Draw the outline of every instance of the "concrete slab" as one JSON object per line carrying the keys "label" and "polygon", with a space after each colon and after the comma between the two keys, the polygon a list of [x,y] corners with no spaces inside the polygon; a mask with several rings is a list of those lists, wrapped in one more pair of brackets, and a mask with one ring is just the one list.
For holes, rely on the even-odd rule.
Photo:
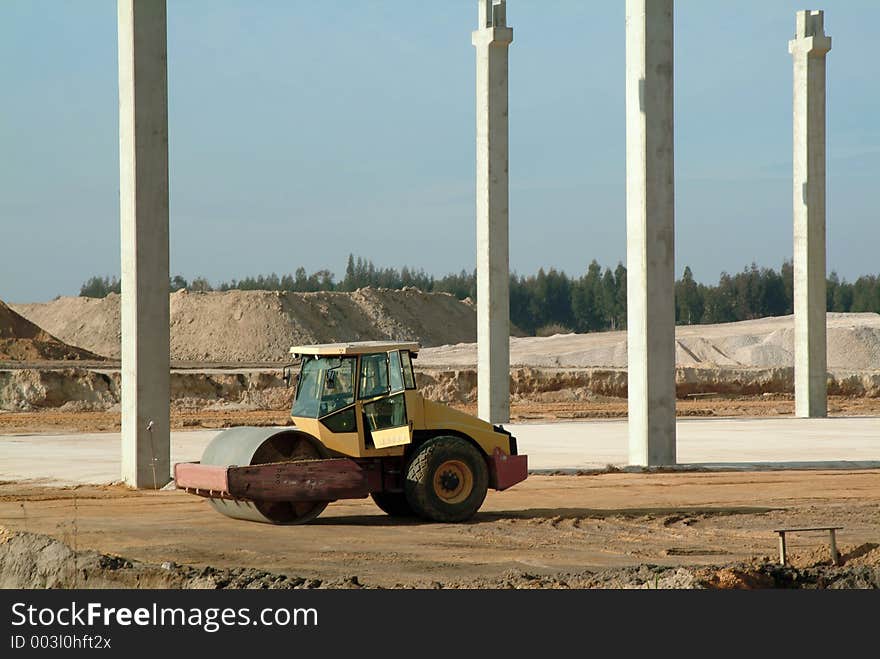
{"label": "concrete slab", "polygon": [[[47,485],[108,484],[120,481],[121,456],[120,447],[120,433],[79,433],[51,435],[0,435],[0,480],[6,481],[29,480],[39,480]],[[171,463],[199,460],[203,450],[218,431],[173,432],[171,439]]]}
{"label": "concrete slab", "polygon": [[[769,419],[681,419],[677,420],[678,465],[689,468],[877,468],[880,464],[880,419],[871,417],[816,419],[775,418]],[[623,467],[627,466],[627,421],[609,421],[519,426],[512,430],[518,438],[521,452],[530,455],[530,467],[535,470],[570,469],[594,469],[608,466]]]}
{"label": "concrete slab", "polygon": [[[682,419],[677,422],[680,468],[739,469],[845,469],[880,468],[880,418],[872,417],[822,419],[775,418],[771,419]],[[48,485],[107,484],[118,481],[120,470],[119,433],[94,433],[66,435],[0,435],[0,481],[39,480]],[[627,421],[620,420],[538,424],[512,424],[508,426],[518,439],[520,452],[530,455],[530,466],[533,470],[564,471],[601,469],[611,465],[621,468],[627,466],[628,446]],[[199,460],[204,448],[219,431],[172,432],[171,462]]]}

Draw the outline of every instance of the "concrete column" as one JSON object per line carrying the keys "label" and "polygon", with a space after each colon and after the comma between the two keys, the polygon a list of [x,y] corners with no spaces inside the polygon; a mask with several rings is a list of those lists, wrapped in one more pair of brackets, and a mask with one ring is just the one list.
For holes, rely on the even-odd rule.
{"label": "concrete column", "polygon": [[797,13],[795,40],[789,41],[789,52],[793,55],[794,75],[793,129],[794,240],[795,391],[796,415],[803,418],[825,417],[827,412],[826,313],[826,56],[831,48],[831,38],[824,35],[824,17],[822,11],[801,11]]}
{"label": "concrete column", "polygon": [[626,102],[627,154],[627,281],[629,464],[647,466],[676,464],[675,393],[674,232],[674,205],[673,0],[626,0]]}
{"label": "concrete column", "polygon": [[140,488],[162,487],[170,480],[169,361],[169,231],[166,12],[166,0],[118,0],[121,258],[122,306],[122,476],[127,484]]}
{"label": "concrete column", "polygon": [[509,236],[508,135],[508,48],[513,39],[513,30],[506,25],[506,0],[479,0],[479,28],[472,34],[472,42],[476,49],[476,74],[477,156],[476,179],[478,347],[478,415],[490,423],[509,422],[509,338],[510,334],[509,291]]}

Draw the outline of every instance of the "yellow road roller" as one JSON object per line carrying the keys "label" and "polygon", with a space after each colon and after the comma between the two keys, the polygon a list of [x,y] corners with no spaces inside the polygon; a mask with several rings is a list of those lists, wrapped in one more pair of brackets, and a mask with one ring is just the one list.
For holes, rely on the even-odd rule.
{"label": "yellow road roller", "polygon": [[470,519],[481,507],[488,489],[504,490],[527,478],[527,455],[518,455],[516,439],[500,425],[492,425],[467,414],[425,399],[416,387],[413,364],[420,348],[416,342],[356,342],[292,347],[290,351],[300,370],[295,376],[285,368],[288,385],[295,379],[296,391],[291,414],[294,426],[282,428],[236,427],[220,432],[206,449],[199,463],[176,463],[174,472],[177,488],[207,498],[216,510],[232,518],[277,524],[301,524],[314,520],[333,500],[371,497],[379,508],[391,516],[415,516],[438,522],[460,522]]}

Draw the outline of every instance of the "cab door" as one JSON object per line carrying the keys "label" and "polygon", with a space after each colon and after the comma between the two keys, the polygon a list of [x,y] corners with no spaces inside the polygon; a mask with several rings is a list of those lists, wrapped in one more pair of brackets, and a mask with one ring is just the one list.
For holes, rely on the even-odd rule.
{"label": "cab door", "polygon": [[405,389],[399,351],[395,351],[388,353],[376,353],[362,355],[359,383],[359,396],[362,402],[361,408],[363,420],[365,449],[384,448],[409,444],[412,440],[412,433],[406,409]]}

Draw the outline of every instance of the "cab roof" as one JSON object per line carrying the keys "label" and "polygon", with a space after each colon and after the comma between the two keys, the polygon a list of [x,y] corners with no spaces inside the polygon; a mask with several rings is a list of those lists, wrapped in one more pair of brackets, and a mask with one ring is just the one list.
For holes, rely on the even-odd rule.
{"label": "cab roof", "polygon": [[421,347],[417,342],[369,341],[359,342],[318,344],[303,346],[294,346],[290,348],[290,354],[295,356],[300,355],[326,355],[330,356],[343,355],[354,355],[401,350],[407,350],[416,355]]}

